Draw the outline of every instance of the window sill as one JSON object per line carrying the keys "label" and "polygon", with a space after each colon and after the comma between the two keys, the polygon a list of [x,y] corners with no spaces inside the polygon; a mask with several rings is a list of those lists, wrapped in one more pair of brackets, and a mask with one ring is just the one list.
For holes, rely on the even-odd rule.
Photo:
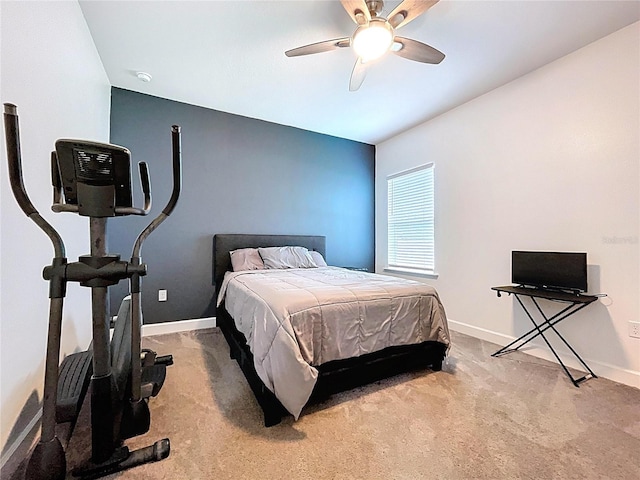
{"label": "window sill", "polygon": [[393,267],[387,267],[383,269],[385,272],[405,274],[409,275],[422,277],[436,279],[440,276],[437,272],[432,272],[421,270],[405,268]]}

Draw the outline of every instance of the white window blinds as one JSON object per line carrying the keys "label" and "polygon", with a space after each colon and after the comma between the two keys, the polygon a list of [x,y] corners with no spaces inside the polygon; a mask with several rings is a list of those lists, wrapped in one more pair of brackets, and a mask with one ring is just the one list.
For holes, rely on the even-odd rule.
{"label": "white window blinds", "polygon": [[433,272],[435,268],[434,235],[434,165],[432,163],[387,177],[388,187],[388,267],[394,268]]}

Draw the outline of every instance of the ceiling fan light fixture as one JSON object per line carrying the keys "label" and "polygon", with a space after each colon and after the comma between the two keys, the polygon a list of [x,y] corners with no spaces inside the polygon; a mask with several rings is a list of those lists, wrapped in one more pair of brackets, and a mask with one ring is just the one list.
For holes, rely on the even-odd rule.
{"label": "ceiling fan light fixture", "polygon": [[372,18],[368,25],[359,27],[354,34],[352,45],[356,53],[364,63],[377,59],[386,53],[393,44],[394,33],[392,28],[387,21],[381,18]]}

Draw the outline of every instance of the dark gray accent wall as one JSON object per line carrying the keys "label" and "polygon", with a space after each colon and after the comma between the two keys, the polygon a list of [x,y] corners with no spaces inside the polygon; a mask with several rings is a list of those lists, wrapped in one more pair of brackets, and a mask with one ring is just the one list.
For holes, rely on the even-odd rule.
{"label": "dark gray accent wall", "polygon": [[[217,233],[326,235],[327,263],[334,265],[374,268],[374,205],[375,147],[370,145],[119,89],[113,87],[111,111],[111,142],[129,148],[133,162],[146,161],[149,165],[154,204],[150,216],[110,219],[108,226],[108,250],[129,259],[133,243],[139,232],[162,210],[171,192],[171,125],[176,124],[182,126],[183,188],[179,203],[170,218],[150,235],[142,250],[143,261],[148,264],[148,274],[143,280],[143,304],[145,324],[215,316],[214,288],[212,284],[212,236]],[[129,290],[123,282],[111,289],[111,312],[115,314],[121,299]],[[134,164],[134,199],[137,206],[142,204],[137,168]],[[158,302],[158,289],[168,289],[168,302]]]}

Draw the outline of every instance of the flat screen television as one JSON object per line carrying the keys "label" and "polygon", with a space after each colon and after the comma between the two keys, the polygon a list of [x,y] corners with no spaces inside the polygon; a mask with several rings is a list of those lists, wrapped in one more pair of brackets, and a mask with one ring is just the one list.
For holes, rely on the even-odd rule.
{"label": "flat screen television", "polygon": [[587,253],[562,252],[516,251],[512,251],[512,283],[533,287],[572,291],[578,293],[587,291]]}

